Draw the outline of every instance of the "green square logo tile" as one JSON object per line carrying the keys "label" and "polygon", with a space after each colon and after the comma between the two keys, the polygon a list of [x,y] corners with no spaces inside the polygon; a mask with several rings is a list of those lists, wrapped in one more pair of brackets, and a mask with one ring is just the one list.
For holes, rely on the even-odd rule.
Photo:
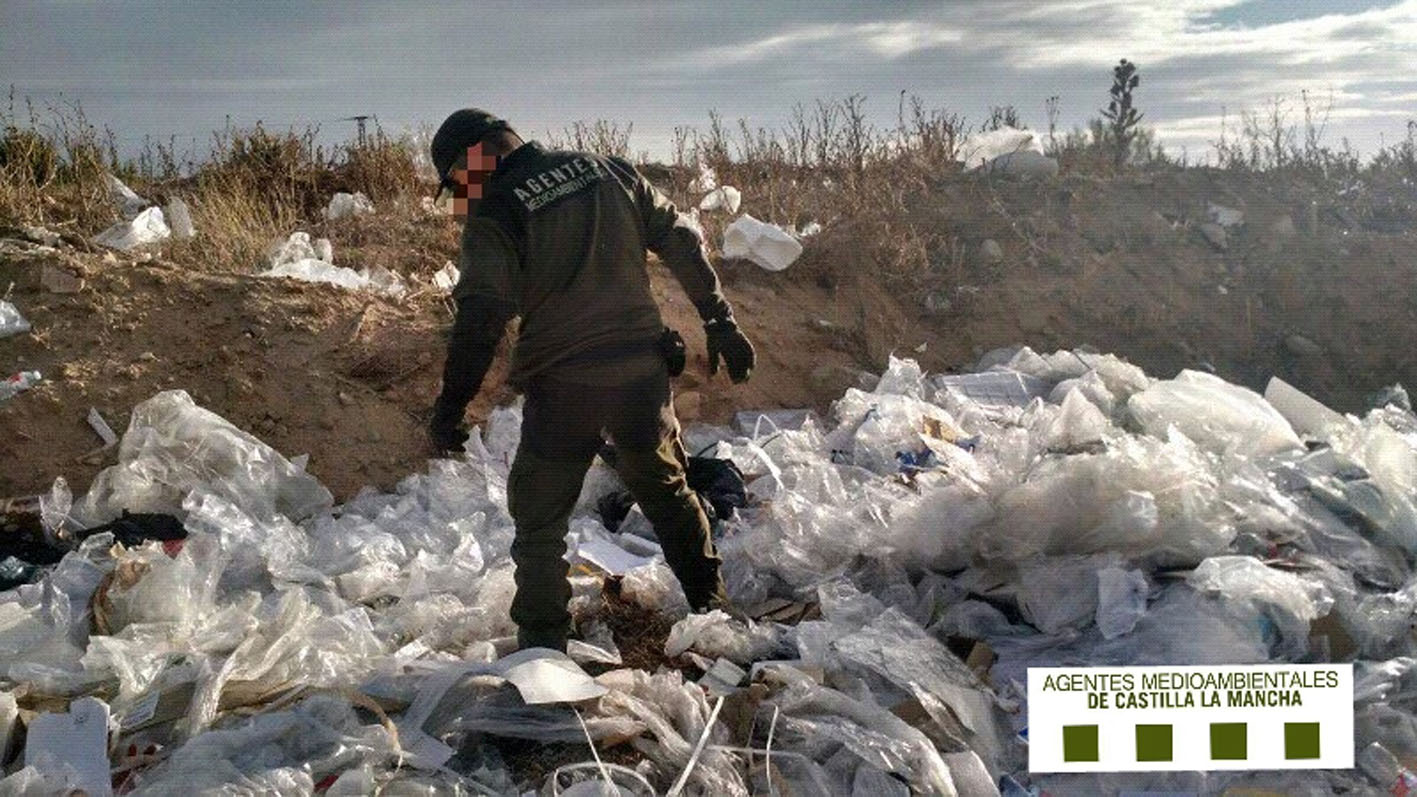
{"label": "green square logo tile", "polygon": [[1063,758],[1065,762],[1099,762],[1098,725],[1063,726]]}
{"label": "green square logo tile", "polygon": [[1168,724],[1140,724],[1135,727],[1136,745],[1136,761],[1141,762],[1168,762],[1173,760],[1173,726]]}
{"label": "green square logo tile", "polygon": [[1247,760],[1247,723],[1211,723],[1210,728],[1210,741],[1211,759],[1218,761],[1232,761]]}
{"label": "green square logo tile", "polygon": [[1315,759],[1320,757],[1320,723],[1285,723],[1284,731],[1285,745],[1285,759],[1290,760]]}

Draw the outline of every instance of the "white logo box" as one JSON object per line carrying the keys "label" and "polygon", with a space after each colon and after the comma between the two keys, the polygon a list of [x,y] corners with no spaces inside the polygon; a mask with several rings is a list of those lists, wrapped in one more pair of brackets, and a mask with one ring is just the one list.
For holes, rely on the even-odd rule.
{"label": "white logo box", "polygon": [[[1354,766],[1353,677],[1351,664],[1299,665],[1265,665],[1032,668],[1028,669],[1028,713],[1029,769],[1034,772],[1093,772],[1311,769],[1349,769]],[[1137,725],[1171,726],[1169,760],[1139,760]],[[1212,724],[1245,724],[1243,760],[1212,756]],[[1088,741],[1092,725],[1096,728],[1096,760],[1076,760],[1090,758]],[[1236,752],[1221,729],[1219,752]],[[1154,730],[1147,735],[1153,755],[1162,747]],[[1084,729],[1069,731],[1073,743],[1065,750],[1064,727]]]}

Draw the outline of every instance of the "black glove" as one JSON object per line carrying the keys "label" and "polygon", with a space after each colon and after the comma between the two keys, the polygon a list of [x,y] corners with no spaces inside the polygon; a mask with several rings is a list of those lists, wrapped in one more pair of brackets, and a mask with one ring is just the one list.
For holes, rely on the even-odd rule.
{"label": "black glove", "polygon": [[459,453],[464,451],[464,444],[471,436],[461,425],[464,407],[455,408],[452,402],[447,402],[440,396],[434,408],[432,419],[429,426],[429,433],[434,449],[441,454],[446,452]]}
{"label": "black glove", "polygon": [[732,316],[713,319],[705,323],[705,328],[710,375],[718,373],[718,365],[720,356],[726,365],[731,379],[734,383],[742,383],[748,379],[755,363],[755,350],[744,334],[738,328]]}

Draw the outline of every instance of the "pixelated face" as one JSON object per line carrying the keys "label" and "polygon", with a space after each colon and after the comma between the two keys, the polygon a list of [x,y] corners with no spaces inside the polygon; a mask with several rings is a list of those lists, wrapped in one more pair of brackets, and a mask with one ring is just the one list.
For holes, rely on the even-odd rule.
{"label": "pixelated face", "polygon": [[483,186],[497,166],[497,158],[484,153],[483,144],[480,142],[468,148],[466,155],[454,164],[449,174],[453,198],[453,215],[459,217],[467,216],[473,203],[483,198]]}

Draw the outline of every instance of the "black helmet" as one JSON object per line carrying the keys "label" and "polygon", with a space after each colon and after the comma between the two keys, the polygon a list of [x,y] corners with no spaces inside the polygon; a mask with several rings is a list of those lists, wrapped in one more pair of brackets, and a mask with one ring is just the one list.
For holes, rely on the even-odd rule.
{"label": "black helmet", "polygon": [[506,121],[478,108],[465,108],[452,113],[442,124],[433,137],[430,145],[431,159],[441,181],[446,183],[450,169],[459,156],[490,133],[501,130],[513,130]]}

